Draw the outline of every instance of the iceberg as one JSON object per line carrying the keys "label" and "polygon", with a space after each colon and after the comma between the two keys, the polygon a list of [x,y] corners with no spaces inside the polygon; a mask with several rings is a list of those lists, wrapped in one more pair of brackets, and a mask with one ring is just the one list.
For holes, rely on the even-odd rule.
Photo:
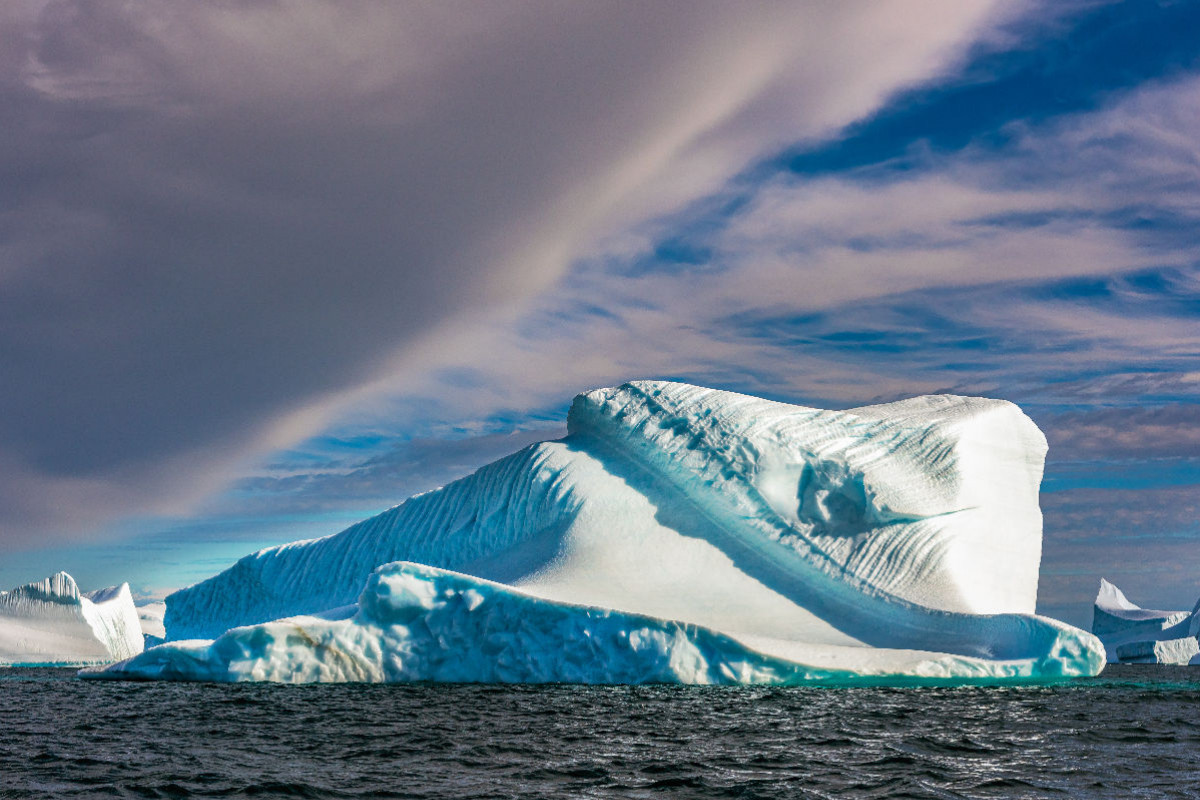
{"label": "iceberg", "polygon": [[73,578],[63,571],[48,578],[0,593],[0,666],[102,664],[126,659],[143,651],[143,639],[128,583],[82,594]]}
{"label": "iceberg", "polygon": [[1015,405],[1003,401],[941,395],[843,411],[812,409],[678,383],[641,381],[582,394],[572,402],[565,439],[539,443],[331,536],[261,550],[209,579],[167,597],[165,644],[90,677],[187,678],[209,680],[415,680],[738,683],[983,680],[1034,680],[1096,674],[1104,664],[1104,649],[1091,634],[1034,614],[1041,545],[1041,516],[1037,501],[1046,444],[1041,432]]}
{"label": "iceberg", "polygon": [[1165,611],[1144,609],[1129,601],[1121,590],[1105,579],[1101,579],[1100,588],[1094,605],[1092,631],[1103,643],[1109,663],[1200,664],[1200,600],[1191,611]]}

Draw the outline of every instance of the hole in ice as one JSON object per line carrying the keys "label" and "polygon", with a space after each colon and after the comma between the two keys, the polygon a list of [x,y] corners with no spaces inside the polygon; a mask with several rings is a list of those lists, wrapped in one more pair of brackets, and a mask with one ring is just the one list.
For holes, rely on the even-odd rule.
{"label": "hole in ice", "polygon": [[849,471],[847,465],[836,462],[805,463],[798,480],[796,497],[797,507],[796,516],[801,522],[811,524],[816,532],[829,535],[856,535],[878,524],[868,500],[863,474]]}

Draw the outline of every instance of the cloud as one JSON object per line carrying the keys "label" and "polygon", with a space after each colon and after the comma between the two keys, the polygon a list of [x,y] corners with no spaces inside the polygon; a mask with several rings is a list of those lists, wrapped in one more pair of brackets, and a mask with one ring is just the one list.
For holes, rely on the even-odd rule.
{"label": "cloud", "polygon": [[[1190,133],[1200,121],[1200,78],[1193,76],[1167,84],[1140,88],[1104,110],[1042,121],[1007,123],[1010,145],[1000,149],[976,144],[952,153],[922,153],[918,142],[904,170],[887,161],[827,177],[785,172],[748,192],[749,198],[705,242],[712,271],[699,286],[711,305],[734,310],[776,304],[798,309],[818,309],[920,289],[1103,275],[1162,267],[1190,268],[1196,264],[1195,223],[1200,219],[1200,154]],[[653,286],[677,279],[669,272],[646,275],[647,295],[658,296]]]}
{"label": "cloud", "polygon": [[1178,458],[1200,458],[1200,404],[1129,408],[1111,408],[1059,414],[1044,423],[1054,458],[1058,460],[1087,460]]}
{"label": "cloud", "polygon": [[[512,430],[502,433],[485,433],[457,438],[420,438],[395,443],[383,452],[358,461],[336,463],[320,460],[315,463],[277,464],[265,470],[266,474],[238,480],[233,492],[246,512],[255,514],[276,513],[304,514],[334,509],[359,509],[370,506],[389,507],[410,496],[439,487],[468,474],[480,466],[513,453],[533,443],[566,436],[565,425],[527,430]],[[239,502],[221,503],[221,513],[236,513]]]}
{"label": "cloud", "polygon": [[[1045,397],[1057,386],[1152,367],[1161,375],[1186,375],[1197,370],[1200,228],[1200,155],[1190,134],[1200,110],[1200,78],[1189,76],[1170,83],[1140,88],[1095,111],[1010,126],[1012,134],[1006,147],[974,145],[952,153],[923,153],[901,170],[889,162],[824,177],[785,172],[700,209],[698,216],[616,242],[611,252],[597,254],[567,281],[541,316],[526,320],[531,349],[556,348],[565,336],[602,343],[606,352],[620,353],[631,374],[652,373],[663,364],[671,374],[719,373],[719,364],[746,391],[764,390],[852,403],[903,392],[972,386]],[[656,245],[681,228],[691,249],[684,257],[656,256]],[[603,315],[591,311],[597,297],[606,298]],[[540,344],[553,329],[556,341]]]}
{"label": "cloud", "polygon": [[709,193],[751,160],[792,141],[820,139],[873,111],[898,90],[942,74],[997,17],[990,2],[843,3],[829,6],[654,3],[426,5],[331,2],[126,5],[58,0],[6,7],[0,24],[0,271],[0,532],[15,547],[122,513],[179,510],[222,483],[237,464],[316,431],[345,402],[404,364],[440,350],[459,321],[503,320],[551,283],[596,240]]}
{"label": "cloud", "polygon": [[1062,404],[1072,404],[1106,402],[1124,402],[1128,403],[1146,400],[1153,402],[1176,402],[1181,401],[1200,402],[1200,371],[1190,372],[1114,372],[1079,380],[1053,383],[1042,386],[1046,401]]}

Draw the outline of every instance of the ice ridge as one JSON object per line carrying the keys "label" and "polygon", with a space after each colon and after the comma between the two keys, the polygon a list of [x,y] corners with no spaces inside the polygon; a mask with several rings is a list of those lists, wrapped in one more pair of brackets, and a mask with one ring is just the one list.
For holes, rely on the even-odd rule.
{"label": "ice ridge", "polygon": [[374,567],[401,559],[459,570],[481,560],[549,538],[570,518],[573,507],[570,466],[554,462],[555,451],[547,445],[534,445],[489,465],[437,491],[422,494],[335,535],[268,548],[242,558],[229,570],[167,597],[164,624],[169,639],[215,637],[230,627],[353,604]]}

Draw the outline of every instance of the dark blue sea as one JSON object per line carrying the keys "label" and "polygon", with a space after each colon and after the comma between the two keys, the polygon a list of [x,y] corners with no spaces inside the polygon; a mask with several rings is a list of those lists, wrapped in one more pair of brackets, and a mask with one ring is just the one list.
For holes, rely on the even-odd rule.
{"label": "dark blue sea", "polygon": [[73,670],[0,669],[0,798],[181,798],[185,797],[422,798],[1142,798],[1200,798],[1200,668],[1125,666],[1109,668],[1100,678],[1063,685],[1018,688],[818,689],[434,685],[235,685],[91,682],[75,679]]}

